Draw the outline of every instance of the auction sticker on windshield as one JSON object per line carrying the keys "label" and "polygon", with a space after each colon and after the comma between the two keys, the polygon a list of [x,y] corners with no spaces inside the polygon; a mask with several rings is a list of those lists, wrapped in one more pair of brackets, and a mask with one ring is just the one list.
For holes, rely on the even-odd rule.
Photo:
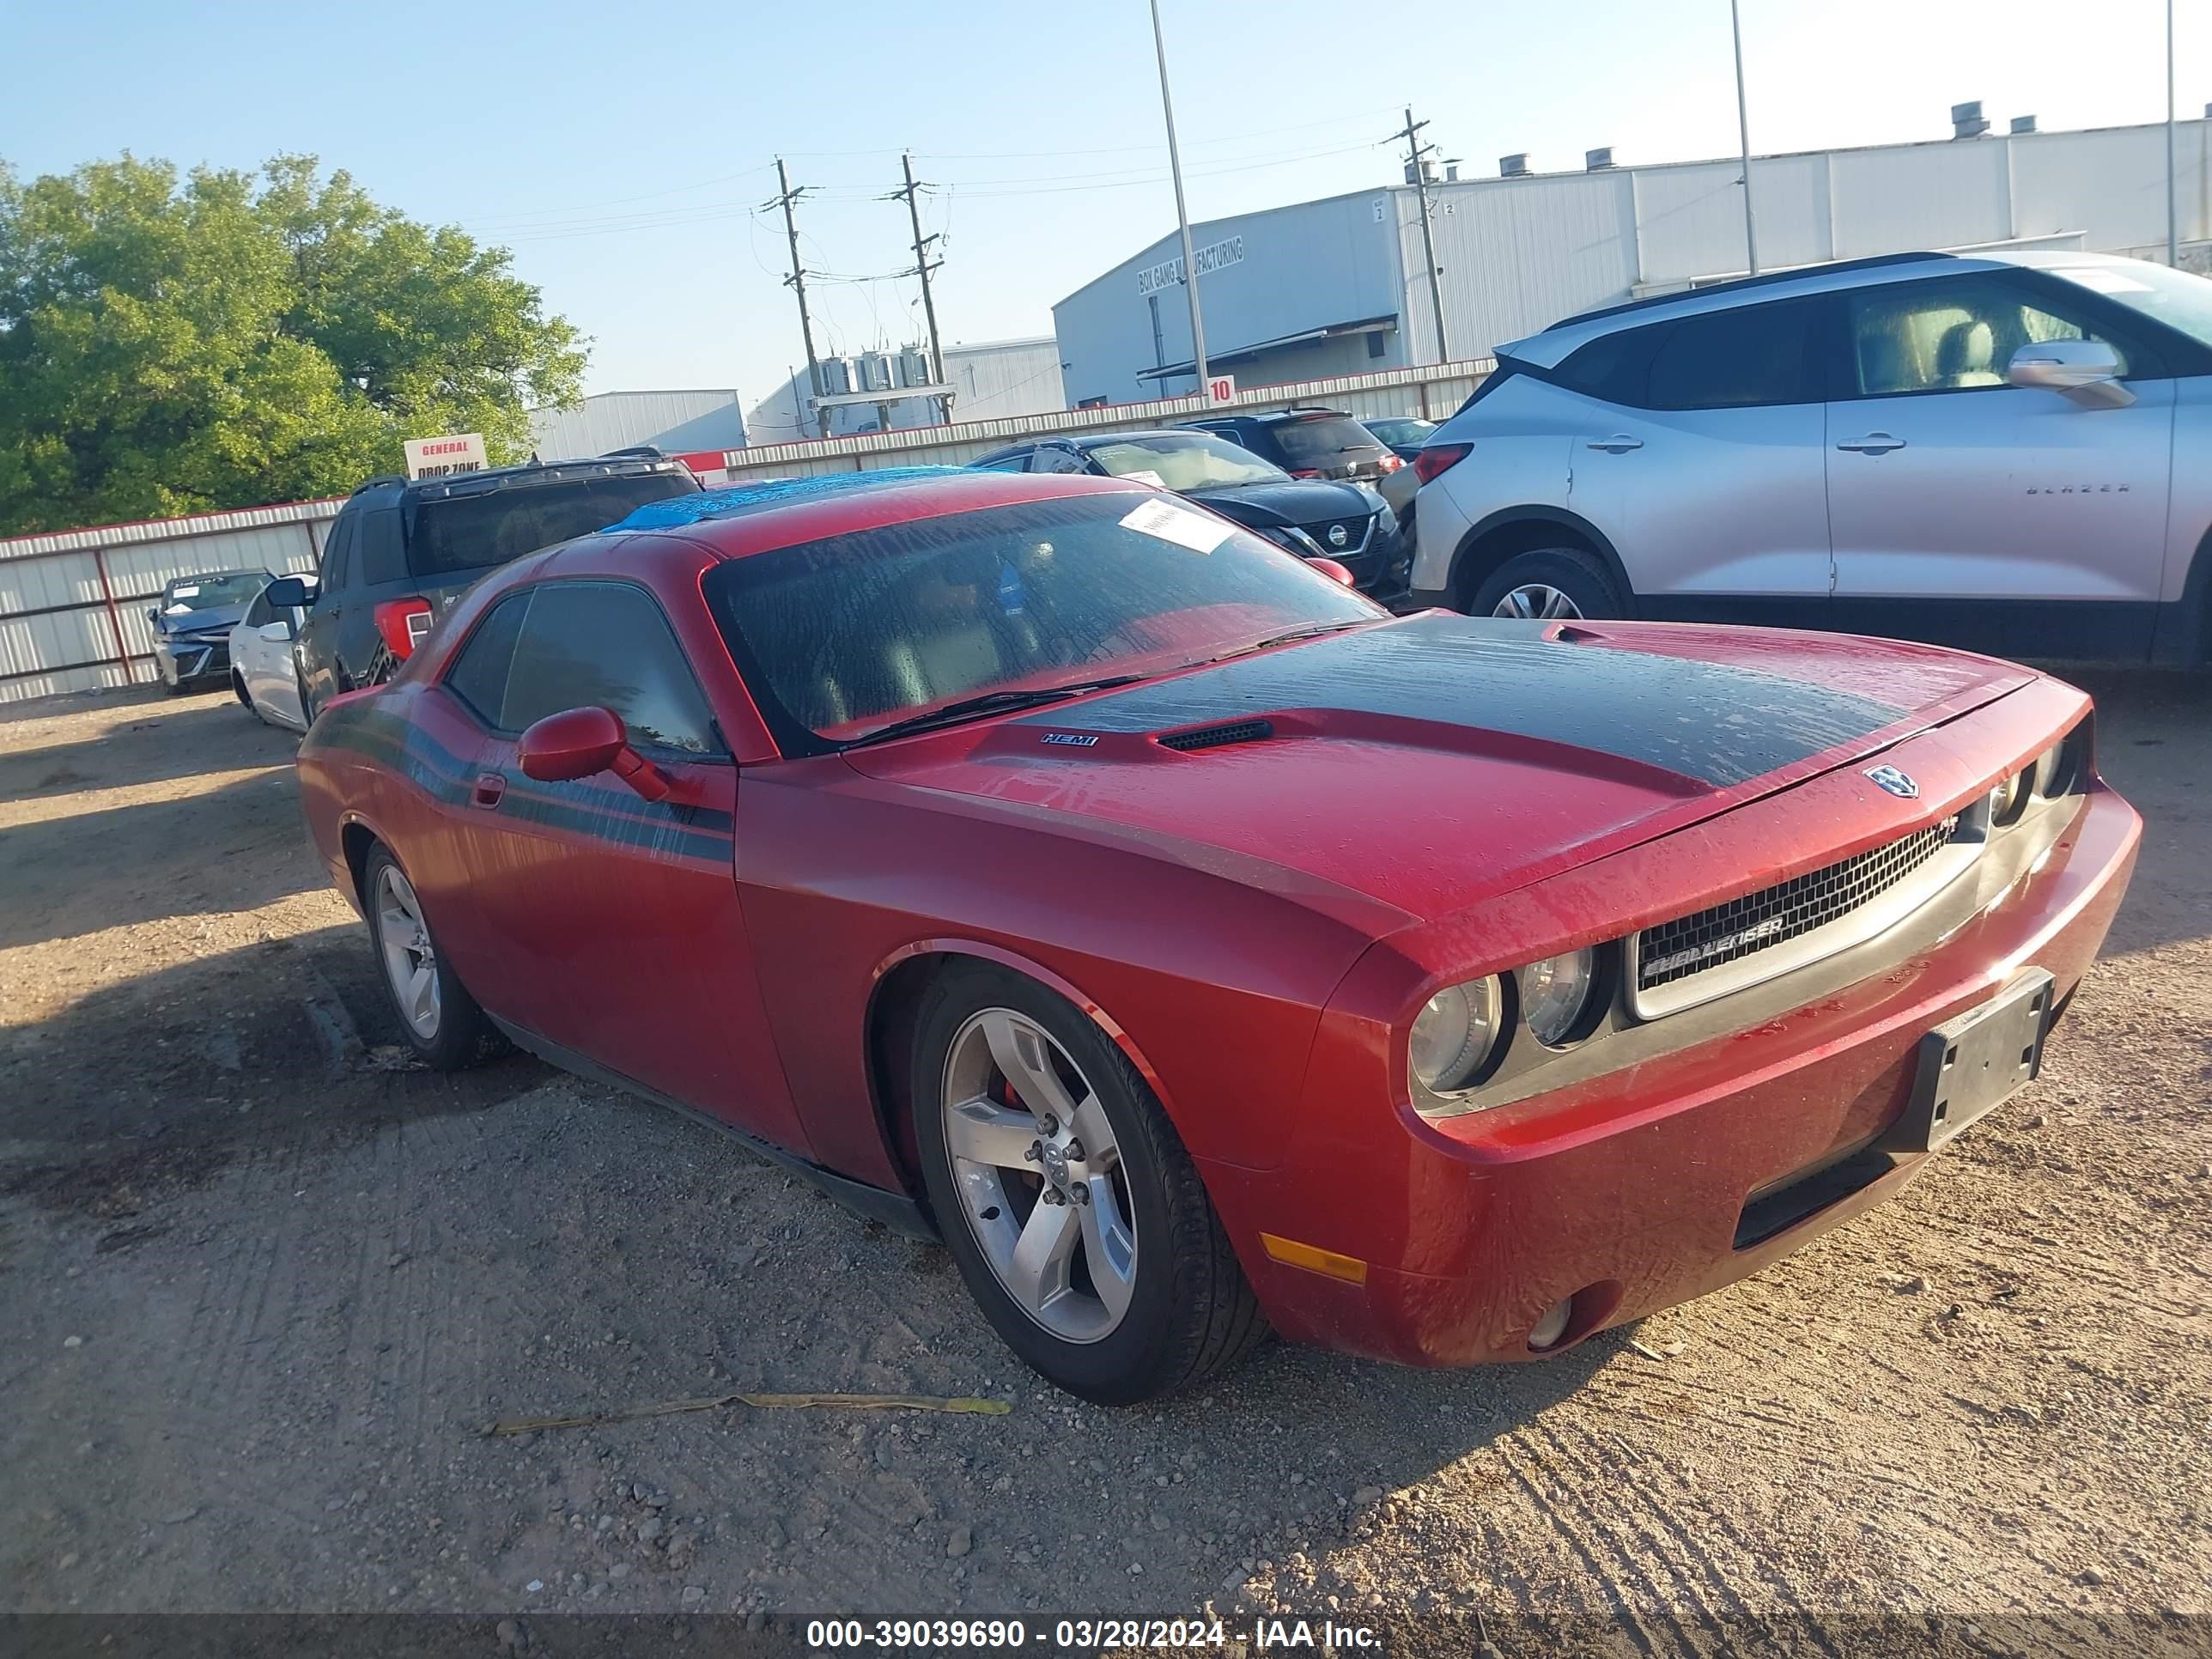
{"label": "auction sticker on windshield", "polygon": [[1233,526],[1166,498],[1154,498],[1146,501],[1118,520],[1121,526],[1203,553],[1210,553],[1229,538]]}

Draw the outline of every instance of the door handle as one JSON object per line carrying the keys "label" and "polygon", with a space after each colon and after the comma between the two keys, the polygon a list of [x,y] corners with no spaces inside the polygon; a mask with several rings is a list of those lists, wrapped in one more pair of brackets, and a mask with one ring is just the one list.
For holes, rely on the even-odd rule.
{"label": "door handle", "polygon": [[474,805],[487,808],[497,807],[502,799],[507,781],[502,774],[488,772],[479,775],[475,782],[472,797]]}
{"label": "door handle", "polygon": [[1588,441],[1587,448],[1618,454],[1638,449],[1643,447],[1641,440],[1627,434],[1616,434],[1609,438]]}
{"label": "door handle", "polygon": [[1838,442],[1836,447],[1842,451],[1874,454],[1882,453],[1906,447],[1905,441],[1883,432],[1874,432],[1858,440]]}

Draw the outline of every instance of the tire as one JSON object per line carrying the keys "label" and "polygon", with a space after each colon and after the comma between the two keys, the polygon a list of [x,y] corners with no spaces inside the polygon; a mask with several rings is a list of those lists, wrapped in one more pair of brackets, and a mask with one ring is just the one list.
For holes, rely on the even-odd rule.
{"label": "tire", "polygon": [[1600,620],[1626,617],[1630,606],[1604,563],[1594,554],[1579,548],[1561,547],[1528,551],[1511,557],[1478,587],[1466,609],[1473,616]]}
{"label": "tire", "polygon": [[240,705],[249,712],[265,721],[265,718],[253,701],[241,675],[234,670],[231,675],[231,688],[234,696]]}
{"label": "tire", "polygon": [[[1141,1075],[1092,1021],[1056,994],[1009,971],[981,964],[951,969],[928,988],[918,1013],[910,1088],[924,1186],[947,1245],[985,1317],[1018,1357],[1059,1388],[1101,1405],[1131,1405],[1195,1385],[1238,1363],[1267,1332],[1264,1319],[1187,1151]],[[1045,1272],[1027,1276],[1012,1252],[1017,1243],[1064,1240]],[[1024,1091],[1016,1093],[999,1058],[1012,1050]],[[1043,1291],[1018,1296],[1012,1285],[1032,1276]],[[957,1146],[982,1158],[957,1158]]]}
{"label": "tire", "polygon": [[[426,1065],[438,1071],[459,1071],[494,1058],[507,1049],[507,1040],[489,1021],[436,945],[406,874],[389,850],[380,843],[371,849],[363,873],[364,904],[377,972],[404,1039]],[[427,966],[428,980],[418,977]]]}

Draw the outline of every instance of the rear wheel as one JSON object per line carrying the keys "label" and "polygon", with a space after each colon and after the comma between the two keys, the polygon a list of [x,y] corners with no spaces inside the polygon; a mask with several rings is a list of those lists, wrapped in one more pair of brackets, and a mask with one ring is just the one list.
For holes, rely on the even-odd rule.
{"label": "rear wheel", "polygon": [[916,1031],[912,1091],[924,1182],[946,1242],[985,1316],[1018,1356],[1059,1387],[1100,1404],[1131,1404],[1197,1383],[1242,1358],[1265,1333],[1265,1323],[1189,1157],[1143,1078],[1092,1021],[1053,992],[1007,971],[980,965],[949,972],[926,994]]}
{"label": "rear wheel", "polygon": [[1585,550],[1563,547],[1534,550],[1512,556],[1480,586],[1467,608],[1470,615],[1539,620],[1619,618],[1627,615],[1627,604],[1602,562]]}
{"label": "rear wheel", "polygon": [[386,848],[373,848],[365,868],[363,885],[371,936],[383,982],[404,1036],[417,1055],[434,1070],[465,1069],[501,1053],[507,1045],[437,949],[419,900],[407,876]]}

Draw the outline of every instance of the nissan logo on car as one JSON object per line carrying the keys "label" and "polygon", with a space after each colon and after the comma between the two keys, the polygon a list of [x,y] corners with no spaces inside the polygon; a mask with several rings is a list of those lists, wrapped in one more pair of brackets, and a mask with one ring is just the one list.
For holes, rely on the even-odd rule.
{"label": "nissan logo on car", "polygon": [[1895,797],[1907,799],[1917,799],[1919,793],[1918,787],[1914,779],[1896,767],[1887,764],[1869,769],[1865,775],[1881,788]]}
{"label": "nissan logo on car", "polygon": [[1349,533],[1344,524],[1339,523],[1331,526],[1328,532],[1328,539],[1333,547],[1343,549],[1349,542]]}

